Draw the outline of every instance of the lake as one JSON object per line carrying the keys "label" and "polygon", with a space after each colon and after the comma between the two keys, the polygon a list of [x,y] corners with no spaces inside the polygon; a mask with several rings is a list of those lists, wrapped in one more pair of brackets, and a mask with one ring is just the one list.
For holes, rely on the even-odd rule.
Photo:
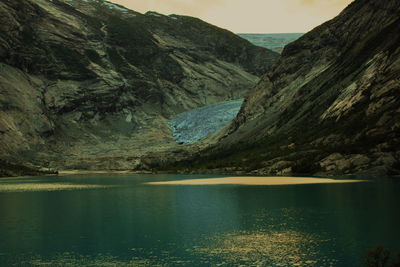
{"label": "lake", "polygon": [[271,186],[208,185],[196,186],[168,185],[150,185],[144,183],[171,180],[222,177],[205,175],[143,175],[121,174],[90,174],[81,175],[16,178],[0,178],[0,266],[226,266],[362,266],[367,249],[382,245],[395,252],[400,251],[400,180],[380,179],[362,183]]}

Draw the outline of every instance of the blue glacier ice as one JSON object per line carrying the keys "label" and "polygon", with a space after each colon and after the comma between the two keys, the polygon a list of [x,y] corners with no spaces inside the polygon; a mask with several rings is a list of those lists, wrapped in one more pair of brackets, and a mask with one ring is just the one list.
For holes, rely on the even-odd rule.
{"label": "blue glacier ice", "polygon": [[196,142],[221,129],[234,119],[238,113],[243,102],[242,98],[237,100],[227,101],[202,107],[197,109],[192,110],[181,113],[168,122],[173,132],[174,140],[179,143],[191,143]]}

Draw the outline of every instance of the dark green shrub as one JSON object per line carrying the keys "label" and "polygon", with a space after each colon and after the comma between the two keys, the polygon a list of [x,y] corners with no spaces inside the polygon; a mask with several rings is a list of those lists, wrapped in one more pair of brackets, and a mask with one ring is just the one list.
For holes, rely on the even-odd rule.
{"label": "dark green shrub", "polygon": [[381,246],[378,247],[370,250],[367,253],[365,261],[367,267],[400,267],[400,253],[398,253],[397,258],[398,259],[393,259],[392,260],[390,251]]}

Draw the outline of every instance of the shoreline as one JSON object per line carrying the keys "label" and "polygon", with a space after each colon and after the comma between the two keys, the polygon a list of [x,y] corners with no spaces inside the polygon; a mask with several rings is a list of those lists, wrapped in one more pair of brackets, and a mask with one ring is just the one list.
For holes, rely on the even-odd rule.
{"label": "shoreline", "polygon": [[124,170],[59,170],[58,173],[58,175],[74,175],[93,174],[154,174],[154,172],[148,171],[144,171]]}
{"label": "shoreline", "polygon": [[153,182],[149,182],[144,184],[153,185],[189,185],[193,186],[204,185],[247,185],[256,186],[267,185],[271,186],[284,185],[291,185],[314,184],[326,184],[345,183],[349,183],[366,182],[367,180],[336,179],[328,178],[302,177],[290,177],[256,176],[258,177],[250,176],[240,176],[238,177],[209,178],[207,179],[190,179],[169,181]]}
{"label": "shoreline", "polygon": [[42,176],[55,176],[70,175],[74,175],[95,174],[154,174],[154,172],[139,171],[123,170],[60,170],[56,172],[58,173],[45,173],[37,175],[29,175],[9,176],[0,176],[0,180],[4,178],[26,178]]}
{"label": "shoreline", "polygon": [[[317,184],[327,184],[348,183],[365,182],[370,181],[365,179],[350,179],[343,177],[337,178],[326,176],[328,177],[306,177],[284,176],[229,176],[225,174],[218,174],[222,177],[212,178],[188,179],[153,182],[147,182],[143,184],[152,185],[189,185],[193,186],[204,185],[239,185],[260,186],[265,185],[269,186],[288,185]],[[59,170],[57,174],[44,174],[38,176],[41,176],[85,175],[104,174],[162,174],[163,172],[142,171],[128,170]],[[21,176],[8,176],[0,177],[0,181],[3,177],[7,179],[14,178],[31,178],[39,175],[23,175]],[[176,175],[183,175],[181,176],[191,175],[190,173],[184,174],[180,173],[176,173]],[[209,175],[215,175],[214,173]]]}

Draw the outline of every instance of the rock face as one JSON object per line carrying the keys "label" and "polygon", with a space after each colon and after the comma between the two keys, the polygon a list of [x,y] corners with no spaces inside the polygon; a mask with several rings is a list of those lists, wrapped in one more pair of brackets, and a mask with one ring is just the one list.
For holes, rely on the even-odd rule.
{"label": "rock face", "polygon": [[263,76],[261,80],[250,92],[235,122],[212,152],[197,160],[198,166],[211,169],[226,169],[256,173],[279,174],[327,174],[332,175],[365,174],[379,175],[384,174],[398,174],[400,169],[400,3],[396,0],[357,0],[350,5],[336,18],[316,28],[296,41],[286,46],[279,61],[272,70]]}
{"label": "rock face", "polygon": [[166,16],[152,12],[141,14],[102,0],[2,0],[0,4],[0,159],[16,162],[29,162],[39,165],[64,168],[133,168],[144,154],[175,149],[177,145],[166,122],[178,113],[205,105],[243,97],[246,91],[257,82],[260,75],[271,68],[278,58],[279,54],[253,45],[230,32],[213,26],[195,18],[175,15]]}

